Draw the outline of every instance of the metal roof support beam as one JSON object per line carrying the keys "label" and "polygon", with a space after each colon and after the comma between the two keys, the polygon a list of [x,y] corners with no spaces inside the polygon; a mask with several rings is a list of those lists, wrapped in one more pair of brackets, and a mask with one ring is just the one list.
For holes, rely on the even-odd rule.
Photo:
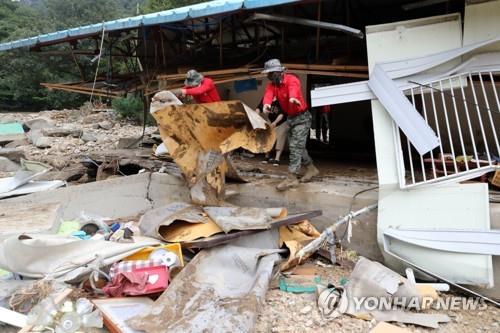
{"label": "metal roof support beam", "polygon": [[310,27],[343,32],[354,36],[359,38],[363,38],[364,34],[361,30],[350,27],[344,25],[331,23],[320,21],[285,16],[271,15],[259,13],[256,13],[245,21],[251,21],[262,20],[278,22],[301,25]]}

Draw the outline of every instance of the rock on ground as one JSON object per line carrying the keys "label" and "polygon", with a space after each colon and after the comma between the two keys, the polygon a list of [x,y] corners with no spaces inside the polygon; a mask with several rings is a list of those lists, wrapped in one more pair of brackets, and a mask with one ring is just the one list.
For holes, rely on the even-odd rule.
{"label": "rock on ground", "polygon": [[20,159],[25,157],[25,154],[23,149],[19,148],[0,148],[0,156],[16,162],[20,162]]}
{"label": "rock on ground", "polygon": [[14,172],[20,169],[20,166],[16,163],[5,157],[0,156],[0,172]]}

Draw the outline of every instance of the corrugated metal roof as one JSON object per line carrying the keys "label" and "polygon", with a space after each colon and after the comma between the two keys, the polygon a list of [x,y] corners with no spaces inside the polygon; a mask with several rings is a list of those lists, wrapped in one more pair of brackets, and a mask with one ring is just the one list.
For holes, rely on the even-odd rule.
{"label": "corrugated metal roof", "polygon": [[103,30],[103,26],[106,31],[113,31],[136,28],[142,26],[147,26],[181,21],[192,18],[198,18],[244,9],[254,9],[292,3],[302,1],[300,0],[215,0],[194,5],[138,16],[126,18],[64,30],[0,44],[0,52],[17,48],[33,46],[39,43],[55,42],[70,37],[76,37],[89,35],[97,33]]}

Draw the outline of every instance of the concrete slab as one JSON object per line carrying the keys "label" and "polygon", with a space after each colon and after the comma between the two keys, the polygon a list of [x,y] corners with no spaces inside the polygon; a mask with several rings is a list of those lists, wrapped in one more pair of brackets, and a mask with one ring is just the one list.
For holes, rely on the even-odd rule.
{"label": "concrete slab", "polygon": [[54,232],[57,230],[60,220],[60,208],[58,204],[29,204],[20,203],[16,204],[10,204],[9,207],[2,207],[2,214],[0,214],[0,241],[11,235],[22,233],[35,233],[51,231]]}
{"label": "concrete slab", "polygon": [[[326,179],[301,185],[297,188],[284,192],[277,192],[275,187],[279,180],[273,182],[268,180],[243,184],[231,184],[228,189],[239,193],[228,198],[229,202],[240,206],[271,207],[286,207],[290,213],[321,209],[324,215],[316,218],[311,222],[321,231],[332,225],[339,217],[348,213],[351,206],[353,211],[377,202],[378,196],[377,191],[370,191],[359,195],[353,203],[352,197],[358,192],[372,188],[378,185],[364,182],[331,180]],[[353,249],[361,255],[376,261],[382,261],[382,256],[377,244],[377,230],[376,221],[377,211],[375,210],[359,218],[353,222],[351,243],[343,242],[345,248]],[[342,236],[345,230],[341,228],[338,234]]]}
{"label": "concrete slab", "polygon": [[70,219],[78,217],[82,211],[91,214],[96,214],[107,217],[114,218],[139,215],[147,210],[174,201],[184,201],[189,199],[189,192],[182,179],[166,174],[159,174],[143,173],[136,175],[117,178],[80,185],[13,198],[0,201],[0,212],[14,204],[60,204],[60,214],[63,219]]}
{"label": "concrete slab", "polygon": [[[0,201],[0,211],[14,204],[34,204],[55,203],[60,204],[60,215],[65,219],[77,218],[82,211],[113,218],[142,214],[149,209],[159,207],[175,201],[189,202],[190,198],[189,191],[182,178],[167,174],[153,173],[144,173],[137,175],[117,178],[39,193]],[[351,204],[353,195],[360,191],[371,188],[374,184],[351,181],[326,180],[301,185],[297,188],[283,193],[275,190],[276,181],[265,180],[246,184],[230,184],[227,189],[239,193],[227,199],[229,203],[251,207],[285,207],[292,213],[319,209],[323,210],[323,216],[316,218],[312,221],[318,229],[322,230],[334,223],[338,217],[347,213]],[[353,239],[346,246],[373,260],[381,260],[381,255],[376,242],[376,211],[359,218],[353,225]],[[377,201],[377,191],[371,191],[362,194],[354,201],[352,209],[358,209]],[[343,230],[339,230],[339,234],[343,235]]]}

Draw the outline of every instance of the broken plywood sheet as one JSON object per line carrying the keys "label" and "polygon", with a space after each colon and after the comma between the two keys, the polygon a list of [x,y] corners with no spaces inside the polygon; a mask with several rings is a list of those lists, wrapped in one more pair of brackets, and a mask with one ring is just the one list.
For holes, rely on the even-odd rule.
{"label": "broken plywood sheet", "polygon": [[287,213],[285,208],[266,208],[268,209],[249,207],[204,207],[203,209],[212,220],[226,233],[227,233],[233,230],[245,230],[266,229],[270,228],[270,224],[272,220],[286,217]]}
{"label": "broken plywood sheet", "polygon": [[38,204],[14,204],[3,208],[0,214],[0,240],[10,235],[28,233],[35,233],[51,231],[55,232],[57,230],[60,218],[60,205],[55,203],[47,204]]}
{"label": "broken plywood sheet", "polygon": [[[260,232],[262,230],[241,230],[239,231],[234,231],[230,233],[226,234],[216,234],[212,236],[201,239],[183,243],[183,247],[190,248],[210,248],[236,240],[246,236]],[[292,215],[273,221],[270,225],[270,229],[277,229],[281,227],[299,223],[311,218],[319,216],[323,213],[317,210],[304,213],[296,214]]]}
{"label": "broken plywood sheet", "polygon": [[284,245],[289,249],[290,255],[287,261],[280,265],[280,270],[286,270],[306,261],[309,256],[300,258],[296,255],[303,247],[306,244],[320,236],[318,230],[307,220],[294,225],[283,226],[279,228],[280,240],[280,248]]}
{"label": "broken plywood sheet", "polygon": [[222,231],[206,214],[201,207],[181,202],[176,202],[168,205],[151,210],[145,213],[140,222],[140,227],[141,231],[144,235],[157,238],[170,242],[179,242],[192,241],[201,238],[211,236]]}
{"label": "broken plywood sheet", "polygon": [[233,230],[248,230],[269,229],[273,220],[286,217],[286,210],[281,208],[267,208],[227,207],[202,207],[181,202],[176,202],[165,206],[151,210],[145,213],[140,222],[140,226],[141,232],[145,235],[163,240],[169,242],[189,242],[194,241],[200,238],[206,238],[223,232],[227,233]]}
{"label": "broken plywood sheet", "polygon": [[157,121],[162,139],[171,156],[179,166],[191,190],[191,196],[194,203],[209,205],[218,205],[224,200],[225,176],[228,169],[224,154],[241,147],[255,153],[261,153],[269,151],[273,146],[276,139],[274,130],[255,112],[239,101],[230,101],[200,104],[183,105],[171,92],[163,91],[153,97],[150,112]]}

